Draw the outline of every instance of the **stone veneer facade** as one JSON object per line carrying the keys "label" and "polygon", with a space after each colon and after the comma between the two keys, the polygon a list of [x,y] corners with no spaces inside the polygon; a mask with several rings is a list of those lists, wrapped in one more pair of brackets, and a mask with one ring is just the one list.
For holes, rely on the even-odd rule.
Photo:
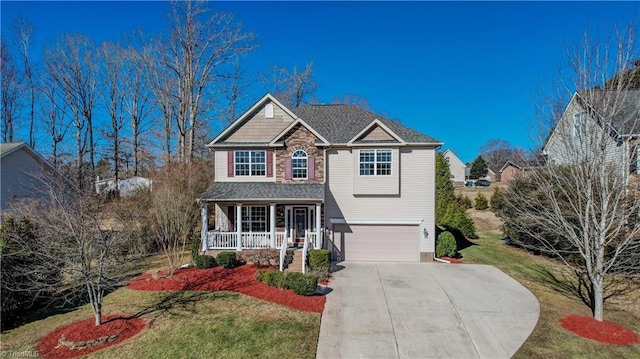
{"label": "stone veneer facade", "polygon": [[[315,144],[317,140],[316,136],[305,127],[301,125],[297,125],[287,133],[284,141],[285,147],[275,151],[276,169],[276,182],[279,183],[324,182],[324,151],[318,148]],[[302,150],[306,152],[308,157],[313,157],[315,160],[315,179],[297,179],[285,180],[285,157],[291,157],[296,150]]]}

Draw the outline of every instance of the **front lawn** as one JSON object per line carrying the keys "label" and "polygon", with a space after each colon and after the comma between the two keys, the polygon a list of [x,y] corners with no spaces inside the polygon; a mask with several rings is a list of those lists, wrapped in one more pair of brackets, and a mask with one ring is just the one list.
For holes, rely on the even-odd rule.
{"label": "front lawn", "polygon": [[[266,358],[314,358],[319,332],[320,314],[304,312],[232,292],[179,291],[175,292],[157,292],[137,291],[126,288],[121,288],[105,297],[104,307],[105,315],[113,313],[140,314],[147,322],[147,328],[140,334],[122,343],[91,354],[89,358],[193,358],[204,357],[217,358],[221,357],[230,358],[259,357]],[[91,317],[92,313],[89,304],[67,313],[50,316],[21,326],[0,335],[1,351],[15,352],[34,351],[40,338],[57,328],[73,322]]]}
{"label": "front lawn", "polygon": [[[481,235],[479,240],[473,241],[477,244],[460,251],[465,263],[473,263],[490,264],[500,269],[527,287],[540,301],[540,317],[532,334],[514,356],[516,358],[640,358],[640,345],[624,346],[608,345],[581,338],[567,331],[561,327],[559,320],[568,314],[584,315],[591,316],[589,308],[573,295],[560,279],[565,271],[561,265],[543,256],[535,256],[520,249],[503,244],[498,236]],[[640,334],[640,293],[634,293],[624,297],[612,299],[605,304],[605,320],[612,321]]]}

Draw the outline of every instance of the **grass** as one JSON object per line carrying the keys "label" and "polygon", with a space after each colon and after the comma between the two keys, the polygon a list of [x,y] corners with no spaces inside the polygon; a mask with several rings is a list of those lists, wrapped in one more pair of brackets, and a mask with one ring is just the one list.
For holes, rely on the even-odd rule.
{"label": "grass", "polygon": [[[147,322],[147,329],[135,337],[120,344],[91,354],[88,358],[179,358],[212,357],[239,358],[252,357],[273,358],[291,357],[300,358],[314,358],[319,332],[320,314],[303,312],[232,292],[156,292],[134,291],[127,288],[121,288],[105,297],[103,309],[105,315],[120,313],[141,315]],[[90,305],[85,305],[67,313],[52,315],[0,334],[0,350],[13,352],[34,351],[39,339],[56,328],[92,316]]]}
{"label": "grass", "polygon": [[[474,241],[477,245],[471,246],[461,251],[465,263],[477,263],[493,265],[517,280],[531,291],[540,301],[540,316],[537,324],[531,335],[514,356],[516,358],[640,358],[640,345],[626,346],[607,345],[579,337],[567,331],[560,326],[559,321],[562,317],[571,314],[591,316],[590,309],[577,298],[566,284],[567,272],[560,264],[545,257],[532,255],[523,250],[503,244],[498,235],[481,235],[481,239]],[[640,299],[638,292],[605,303],[605,320],[615,322],[640,334],[640,311],[637,304]]]}

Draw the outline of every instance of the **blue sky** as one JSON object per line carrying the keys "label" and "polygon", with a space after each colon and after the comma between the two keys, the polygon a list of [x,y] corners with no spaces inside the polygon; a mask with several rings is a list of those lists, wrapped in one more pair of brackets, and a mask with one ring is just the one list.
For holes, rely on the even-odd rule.
{"label": "blue sky", "polygon": [[[215,2],[211,5],[216,9],[233,12],[246,30],[256,32],[260,47],[249,56],[246,72],[253,77],[275,64],[289,67],[313,61],[316,79],[320,86],[317,93],[319,100],[327,103],[348,93],[363,96],[370,104],[374,111],[401,120],[404,124],[445,142],[444,148],[453,149],[464,162],[473,161],[480,147],[489,139],[500,138],[527,149],[534,145],[530,139],[531,121],[534,115],[532,101],[545,81],[554,75],[557,65],[563,61],[566,47],[579,42],[587,24],[591,32],[609,31],[616,24],[625,26],[638,17],[640,6],[633,2],[275,2]],[[64,32],[84,33],[97,42],[117,39],[122,32],[140,27],[152,33],[165,29],[163,21],[168,5],[163,2],[23,2],[1,1],[1,29],[4,34],[12,18],[23,15],[36,25],[35,58],[45,42]],[[251,100],[256,100],[263,95],[263,90],[256,85]]]}

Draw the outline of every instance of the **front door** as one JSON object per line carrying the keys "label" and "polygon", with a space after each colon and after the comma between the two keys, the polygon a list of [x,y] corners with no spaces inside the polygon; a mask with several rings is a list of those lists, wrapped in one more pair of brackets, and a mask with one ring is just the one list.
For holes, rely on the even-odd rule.
{"label": "front door", "polygon": [[296,241],[303,241],[305,235],[305,231],[307,228],[307,208],[294,208],[294,217],[293,224],[294,232],[294,237]]}

